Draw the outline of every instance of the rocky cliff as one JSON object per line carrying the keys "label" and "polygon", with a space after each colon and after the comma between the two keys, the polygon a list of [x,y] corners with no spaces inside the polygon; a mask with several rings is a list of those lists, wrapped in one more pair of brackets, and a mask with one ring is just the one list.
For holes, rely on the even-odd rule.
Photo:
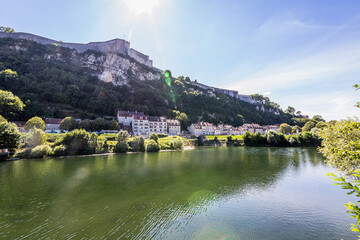
{"label": "rocky cliff", "polygon": [[[133,79],[142,81],[147,80],[155,80],[160,79],[162,72],[161,70],[157,69],[146,63],[146,58],[141,61],[141,53],[134,50],[128,52],[133,54],[125,54],[124,45],[119,44],[124,40],[112,40],[107,42],[99,43],[79,44],[63,43],[34,35],[21,33],[17,34],[0,33],[0,38],[7,43],[9,48],[18,51],[26,52],[34,44],[44,45],[48,50],[44,56],[46,60],[67,61],[70,59],[73,63],[85,68],[92,69],[91,74],[96,76],[101,80],[107,82],[111,82],[115,85],[127,85],[129,80]],[[29,44],[29,42],[34,42],[36,43]],[[150,61],[147,56],[147,61]]]}

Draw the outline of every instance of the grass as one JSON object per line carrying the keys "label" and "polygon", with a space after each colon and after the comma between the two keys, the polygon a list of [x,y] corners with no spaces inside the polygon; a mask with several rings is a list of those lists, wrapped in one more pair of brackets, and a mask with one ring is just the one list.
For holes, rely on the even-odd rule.
{"label": "grass", "polygon": [[[230,135],[205,135],[205,137],[209,140],[214,140],[215,136],[216,138],[217,136],[218,140],[227,140],[227,137]],[[242,135],[231,135],[233,140],[243,140],[243,139]]]}

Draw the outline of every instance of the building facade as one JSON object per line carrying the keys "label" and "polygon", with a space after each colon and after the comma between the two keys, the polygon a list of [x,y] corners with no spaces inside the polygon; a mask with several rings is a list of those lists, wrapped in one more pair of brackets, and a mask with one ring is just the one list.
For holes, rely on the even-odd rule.
{"label": "building facade", "polygon": [[149,116],[149,131],[150,135],[152,133],[163,134],[167,134],[167,121],[166,117],[160,116]]}
{"label": "building facade", "polygon": [[177,135],[181,134],[181,125],[179,120],[173,119],[167,119],[167,130],[168,134],[173,135]]}

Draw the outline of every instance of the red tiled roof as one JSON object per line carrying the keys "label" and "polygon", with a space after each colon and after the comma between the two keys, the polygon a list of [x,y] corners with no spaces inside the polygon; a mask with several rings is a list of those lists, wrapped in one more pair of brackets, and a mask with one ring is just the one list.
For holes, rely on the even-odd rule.
{"label": "red tiled roof", "polygon": [[46,118],[45,120],[45,124],[60,124],[63,119],[55,118]]}

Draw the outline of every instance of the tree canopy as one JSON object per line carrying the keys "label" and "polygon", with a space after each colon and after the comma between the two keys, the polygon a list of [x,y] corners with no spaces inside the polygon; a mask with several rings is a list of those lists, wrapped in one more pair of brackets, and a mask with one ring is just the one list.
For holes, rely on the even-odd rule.
{"label": "tree canopy", "polygon": [[38,129],[45,130],[46,128],[45,122],[39,117],[34,117],[30,119],[26,122],[25,126],[25,130],[28,131],[35,129]]}
{"label": "tree canopy", "polygon": [[0,149],[8,149],[11,154],[13,154],[18,147],[19,142],[20,138],[20,133],[19,133],[16,125],[5,120],[0,122]]}
{"label": "tree canopy", "polygon": [[0,115],[4,116],[6,118],[14,116],[17,113],[21,111],[23,111],[23,109],[25,105],[20,99],[20,98],[16,96],[12,93],[13,92],[0,90]]}

